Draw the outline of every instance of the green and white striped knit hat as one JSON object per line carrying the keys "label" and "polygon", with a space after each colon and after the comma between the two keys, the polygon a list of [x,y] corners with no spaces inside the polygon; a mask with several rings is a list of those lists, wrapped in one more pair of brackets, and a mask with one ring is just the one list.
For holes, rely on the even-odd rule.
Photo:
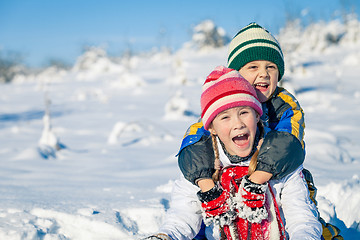
{"label": "green and white striped knit hat", "polygon": [[278,42],[271,33],[256,23],[251,23],[239,31],[231,41],[229,48],[228,67],[232,69],[239,70],[245,65],[251,61],[260,60],[265,60],[270,61],[276,64],[279,70],[279,82],[284,74],[284,59],[282,51]]}

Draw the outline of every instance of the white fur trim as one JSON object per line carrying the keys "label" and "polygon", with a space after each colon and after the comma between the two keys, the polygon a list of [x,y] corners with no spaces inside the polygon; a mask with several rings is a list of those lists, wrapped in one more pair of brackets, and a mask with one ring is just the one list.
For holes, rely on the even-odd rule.
{"label": "white fur trim", "polygon": [[[242,197],[242,195],[244,192],[244,183],[248,180],[244,177],[241,182],[240,186],[239,187],[239,192],[236,193],[235,198],[237,201],[237,207],[239,210],[239,217],[245,219],[246,219],[250,222],[255,223],[261,223],[261,221],[268,218],[268,213],[265,207],[265,206],[257,208],[251,208],[244,204],[244,200],[245,202],[247,200]],[[263,188],[267,187],[265,184],[264,186],[260,186]],[[265,200],[266,198],[268,196],[265,196]]]}
{"label": "white fur trim", "polygon": [[222,227],[225,225],[231,225],[236,218],[237,216],[236,210],[235,209],[236,205],[232,198],[228,198],[230,199],[227,199],[227,204],[228,204],[230,208],[229,211],[223,214],[217,216],[211,217],[206,216],[206,214],[203,208],[201,208],[202,212],[203,219],[206,226],[208,226],[212,224],[213,223]]}

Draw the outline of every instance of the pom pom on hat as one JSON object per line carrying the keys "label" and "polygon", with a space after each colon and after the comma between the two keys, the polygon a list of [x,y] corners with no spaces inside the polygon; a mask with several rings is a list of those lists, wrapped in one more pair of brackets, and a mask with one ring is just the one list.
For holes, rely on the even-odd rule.
{"label": "pom pom on hat", "polygon": [[239,31],[231,41],[229,46],[228,67],[236,70],[240,70],[243,66],[252,61],[261,60],[265,60],[270,61],[276,64],[278,68],[279,72],[279,82],[284,74],[285,67],[284,66],[284,57],[282,51],[278,42],[270,32],[256,23],[251,23]]}
{"label": "pom pom on hat", "polygon": [[252,107],[261,117],[262,113],[262,109],[261,104],[257,97],[255,89],[249,82],[242,77],[238,71],[220,66],[215,68],[215,70],[210,73],[206,79],[202,89],[201,100],[202,119],[205,129],[208,130],[211,123],[218,114],[223,111],[234,107],[245,106]]}

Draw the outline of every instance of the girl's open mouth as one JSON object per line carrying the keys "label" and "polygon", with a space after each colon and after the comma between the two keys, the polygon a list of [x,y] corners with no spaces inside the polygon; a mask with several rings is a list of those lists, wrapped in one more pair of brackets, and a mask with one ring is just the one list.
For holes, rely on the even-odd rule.
{"label": "girl's open mouth", "polygon": [[243,147],[248,145],[249,139],[249,134],[247,133],[243,134],[240,134],[238,135],[233,138],[232,139],[235,144],[240,147]]}

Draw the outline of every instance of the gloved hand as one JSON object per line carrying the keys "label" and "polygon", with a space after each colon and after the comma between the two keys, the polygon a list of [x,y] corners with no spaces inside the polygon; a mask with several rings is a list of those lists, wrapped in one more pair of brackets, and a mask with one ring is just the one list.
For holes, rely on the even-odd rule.
{"label": "gloved hand", "polygon": [[230,198],[230,193],[222,188],[220,185],[215,185],[213,188],[206,192],[202,192],[200,191],[197,193],[198,197],[201,202],[202,210],[203,208],[204,221],[206,225],[210,225],[213,221],[221,226],[228,224],[236,217],[236,212],[234,211],[234,207]]}
{"label": "gloved hand", "polygon": [[171,240],[171,239],[168,235],[161,233],[157,233],[159,234],[152,235],[141,240]]}
{"label": "gloved hand", "polygon": [[250,222],[255,223],[259,223],[268,217],[268,214],[264,204],[265,204],[265,194],[268,187],[268,183],[260,184],[254,183],[249,180],[248,176],[244,176],[240,183],[239,190],[237,197],[240,200],[238,208],[239,210],[239,217],[246,219]]}
{"label": "gloved hand", "polygon": [[263,171],[273,174],[272,179],[276,180],[282,178],[286,176],[297,169],[304,161],[305,157],[305,153],[302,147],[302,145],[298,138],[290,133],[272,130],[267,134],[259,150],[259,154],[257,160],[257,165],[256,170]]}

